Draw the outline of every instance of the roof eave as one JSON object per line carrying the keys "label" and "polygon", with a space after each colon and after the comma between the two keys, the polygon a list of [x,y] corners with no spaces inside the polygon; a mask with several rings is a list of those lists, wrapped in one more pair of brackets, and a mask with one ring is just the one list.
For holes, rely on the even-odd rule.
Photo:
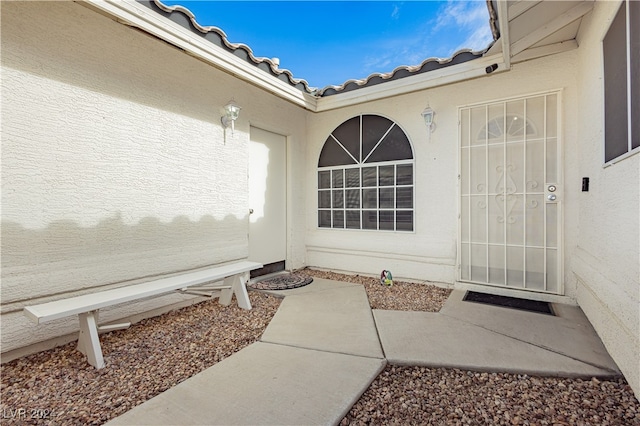
{"label": "roof eave", "polygon": [[482,77],[509,70],[504,62],[502,54],[495,54],[459,64],[395,80],[372,86],[324,97],[318,99],[316,111],[321,112],[400,95]]}
{"label": "roof eave", "polygon": [[198,36],[188,29],[172,21],[166,19],[157,13],[133,0],[83,0],[83,4],[121,23],[144,31],[180,49],[204,62],[303,108],[314,112],[325,111],[413,92],[472,79],[509,70],[502,54],[490,54],[465,62],[370,86],[318,98],[276,78],[244,60]]}
{"label": "roof eave", "polygon": [[270,75],[232,54],[200,38],[180,25],[166,19],[156,13],[132,0],[83,0],[84,4],[126,25],[140,29],[162,40],[211,65],[248,82],[290,102],[309,110],[316,111],[316,98]]}

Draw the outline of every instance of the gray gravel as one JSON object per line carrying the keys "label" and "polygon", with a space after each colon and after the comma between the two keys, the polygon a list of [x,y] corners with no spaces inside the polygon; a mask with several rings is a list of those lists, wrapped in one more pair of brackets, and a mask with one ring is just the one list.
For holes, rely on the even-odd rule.
{"label": "gray gravel", "polygon": [[298,271],[315,277],[346,282],[361,284],[365,287],[369,300],[372,309],[410,311],[438,312],[441,308],[451,293],[450,289],[427,283],[412,283],[393,280],[393,286],[388,287],[381,284],[379,278],[357,275],[349,275],[332,272],[309,269],[303,269]]}
{"label": "gray gravel", "polygon": [[[572,425],[640,425],[640,405],[624,378],[601,381],[595,378],[589,379],[544,378],[502,373],[485,373],[451,369],[395,366],[389,365],[378,377],[342,421],[340,426],[353,425]],[[384,287],[377,278],[354,275],[343,275],[327,271],[306,270],[301,271],[316,277],[364,284],[372,309],[438,312],[452,291],[432,284],[419,284],[394,281],[393,287]]]}
{"label": "gray gravel", "polygon": [[577,379],[544,378],[502,373],[485,373],[439,368],[387,366],[342,421],[340,426],[353,425],[584,425],[640,425],[640,405],[623,378],[601,381],[595,378],[583,380]]}
{"label": "gray gravel", "polygon": [[[98,371],[88,365],[73,343],[3,364],[0,392],[3,424],[101,424],[125,412],[258,340],[279,306],[280,300],[264,293],[250,292],[253,309],[248,312],[235,306],[221,307],[215,299],[137,323],[127,330],[112,332],[101,337],[107,367]],[[427,424],[448,425],[474,424],[479,425],[508,424],[554,425],[640,425],[640,405],[623,378],[613,380],[542,378],[521,375],[471,372],[452,369],[388,366],[373,383],[342,421],[341,425]],[[365,287],[372,307],[378,309],[438,311],[450,293],[448,289],[433,285],[395,282],[393,287],[383,287],[377,278],[338,274],[325,271],[303,270],[311,276],[360,283]],[[32,419],[14,415],[20,408],[41,418]]]}
{"label": "gray gravel", "polygon": [[[214,299],[139,322],[128,329],[104,334],[101,338],[106,367],[96,371],[75,348],[75,342],[3,364],[0,391],[3,424],[62,424],[69,425],[102,424],[200,372],[258,340],[279,306],[281,300],[263,293],[249,292],[253,309],[248,311],[239,308],[233,303],[227,307],[222,306]],[[31,419],[33,413],[37,418]]]}

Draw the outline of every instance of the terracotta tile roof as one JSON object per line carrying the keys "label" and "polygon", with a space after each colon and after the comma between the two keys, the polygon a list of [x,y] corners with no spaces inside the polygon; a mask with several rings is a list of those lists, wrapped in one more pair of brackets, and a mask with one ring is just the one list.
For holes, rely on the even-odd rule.
{"label": "terracotta tile roof", "polygon": [[[198,23],[193,12],[182,6],[167,6],[159,0],[136,0],[141,4],[162,15],[172,21],[200,36],[215,45],[224,49],[251,64],[298,89],[309,94],[319,97],[323,97],[346,92],[435,70],[458,64],[482,57],[488,48],[482,51],[474,52],[468,49],[464,49],[454,53],[452,57],[446,59],[430,58],[415,66],[399,66],[389,73],[374,73],[364,79],[347,81],[341,85],[335,86],[331,85],[321,89],[310,87],[306,80],[294,78],[293,74],[287,69],[280,69],[277,60],[263,57],[256,57],[249,46],[241,43],[231,43],[223,30],[214,26],[203,26]],[[491,0],[487,0],[488,6],[491,11]]]}
{"label": "terracotta tile roof", "polygon": [[389,73],[374,73],[364,79],[358,80],[349,80],[338,86],[328,86],[322,89],[318,93],[319,97],[328,96],[378,84],[443,68],[482,57],[484,52],[474,52],[469,49],[463,49],[453,54],[451,58],[444,59],[434,58],[425,59],[420,65],[412,66],[399,66]]}

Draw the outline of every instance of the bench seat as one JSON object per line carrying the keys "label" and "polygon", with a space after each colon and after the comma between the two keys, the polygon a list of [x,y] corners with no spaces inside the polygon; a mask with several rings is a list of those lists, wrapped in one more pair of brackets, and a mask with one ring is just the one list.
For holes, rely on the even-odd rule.
{"label": "bench seat", "polygon": [[239,307],[246,309],[251,309],[251,305],[246,288],[246,284],[249,280],[249,271],[263,267],[260,263],[248,261],[241,261],[208,268],[142,283],[78,296],[26,307],[24,309],[25,315],[38,324],[74,315],[79,315],[80,329],[78,344],[78,349],[87,356],[89,363],[99,369],[105,366],[98,336],[100,331],[108,331],[128,327],[130,324],[101,327],[98,324],[98,311],[102,308],[136,300],[157,296],[177,291],[189,293],[190,287],[223,280],[223,284],[204,288],[197,288],[194,294],[205,294],[212,291],[221,290],[219,301],[224,305],[229,305],[234,293]]}

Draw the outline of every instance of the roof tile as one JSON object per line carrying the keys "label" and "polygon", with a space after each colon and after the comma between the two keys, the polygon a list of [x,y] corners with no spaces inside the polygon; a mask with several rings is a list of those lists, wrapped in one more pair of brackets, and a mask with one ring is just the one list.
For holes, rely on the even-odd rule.
{"label": "roof tile", "polygon": [[[292,73],[288,70],[279,68],[278,63],[269,58],[254,56],[253,52],[248,45],[240,43],[231,43],[222,29],[214,26],[203,26],[198,23],[194,14],[184,6],[167,6],[159,0],[137,0],[137,1],[181,26],[203,37],[209,42],[226,50],[243,60],[251,64],[302,91],[318,97],[329,96],[379,84],[427,72],[465,62],[482,57],[486,50],[474,52],[469,49],[460,50],[453,54],[451,58],[442,59],[436,58],[428,58],[419,65],[409,66],[399,66],[389,73],[374,73],[361,80],[351,79],[340,85],[331,85],[319,90],[310,86],[306,80],[294,78]],[[487,0],[489,8],[491,10],[491,0]]]}

